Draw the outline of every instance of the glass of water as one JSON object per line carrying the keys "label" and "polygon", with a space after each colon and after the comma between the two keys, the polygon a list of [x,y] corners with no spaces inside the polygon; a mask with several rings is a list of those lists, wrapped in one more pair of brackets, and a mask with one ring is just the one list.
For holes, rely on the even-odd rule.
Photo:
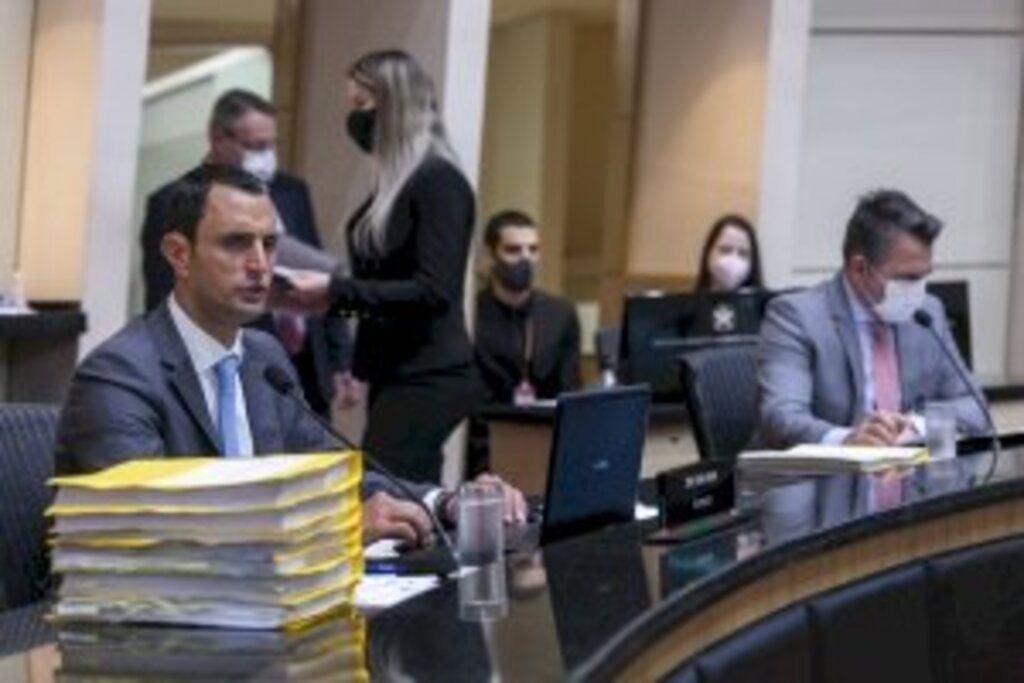
{"label": "glass of water", "polygon": [[478,483],[465,483],[460,487],[458,495],[457,547],[459,565],[466,567],[478,567],[504,561],[504,531],[503,518],[504,496],[500,488],[492,484]]}
{"label": "glass of water", "polygon": [[926,442],[930,458],[934,460],[950,459],[956,457],[956,415],[953,405],[947,402],[928,402],[925,407]]}

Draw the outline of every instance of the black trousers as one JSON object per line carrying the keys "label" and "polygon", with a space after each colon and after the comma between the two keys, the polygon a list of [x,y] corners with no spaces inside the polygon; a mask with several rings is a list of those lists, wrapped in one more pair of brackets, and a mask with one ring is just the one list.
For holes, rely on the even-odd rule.
{"label": "black trousers", "polygon": [[468,367],[427,373],[415,376],[370,384],[367,423],[362,447],[398,476],[415,482],[426,483],[440,483],[444,443],[460,422],[474,412],[482,400],[483,392],[474,367]]}

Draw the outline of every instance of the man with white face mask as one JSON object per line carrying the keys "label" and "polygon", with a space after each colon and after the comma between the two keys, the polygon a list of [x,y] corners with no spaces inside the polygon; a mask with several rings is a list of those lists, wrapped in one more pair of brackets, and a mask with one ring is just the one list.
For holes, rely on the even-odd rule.
{"label": "man with white face mask", "polygon": [[784,448],[803,443],[821,443],[890,446],[924,434],[923,411],[925,401],[948,401],[955,409],[958,432],[975,435],[986,433],[985,419],[932,333],[913,322],[914,312],[922,309],[930,315],[935,330],[961,363],[940,302],[925,292],[925,279],[932,271],[932,245],[943,225],[901,192],[881,189],[862,198],[848,223],[843,248],[844,264],[840,273],[819,286],[772,300],[762,326],[759,352],[760,420],[754,444],[759,447]]}
{"label": "man with white face mask", "polygon": [[[242,168],[266,184],[277,215],[277,227],[279,231],[310,247],[321,248],[308,187],[302,180],[278,170],[276,121],[272,104],[256,93],[234,88],[222,94],[213,105],[208,126],[208,151],[202,163]],[[347,327],[341,318],[307,317],[279,313],[261,318],[253,325],[275,334],[286,349],[297,371],[306,399],[317,412],[326,415],[336,391],[341,390],[351,399],[360,392],[348,370],[350,366],[351,344]],[[156,190],[148,199],[145,219],[141,234],[146,310],[151,312],[165,301],[173,286],[173,274],[159,249],[167,226],[168,204],[173,182]],[[195,177],[201,166],[188,172],[185,177]]]}

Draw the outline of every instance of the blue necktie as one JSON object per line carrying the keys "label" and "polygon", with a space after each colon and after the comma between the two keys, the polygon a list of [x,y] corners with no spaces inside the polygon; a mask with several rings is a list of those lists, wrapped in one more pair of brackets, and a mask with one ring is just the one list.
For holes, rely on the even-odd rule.
{"label": "blue necktie", "polygon": [[238,358],[233,353],[221,359],[214,367],[217,381],[217,427],[221,442],[222,454],[226,457],[233,457],[241,455],[239,431],[239,416],[236,410],[236,382],[238,366]]}

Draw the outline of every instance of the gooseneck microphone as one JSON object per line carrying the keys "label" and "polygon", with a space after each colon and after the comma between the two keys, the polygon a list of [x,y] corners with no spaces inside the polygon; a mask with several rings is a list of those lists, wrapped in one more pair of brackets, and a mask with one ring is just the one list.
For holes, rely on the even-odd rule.
{"label": "gooseneck microphone", "polygon": [[934,327],[932,315],[923,309],[918,309],[913,315],[914,322],[929,331],[936,342],[956,371],[961,381],[982,413],[990,432],[992,443],[993,459],[988,472],[985,477],[986,482],[991,478],[1001,454],[1001,447],[998,433],[986,401],[980,394],[955,355]]}
{"label": "gooseneck microphone", "polygon": [[454,555],[454,550],[451,541],[434,512],[410,489],[406,483],[368,453],[360,449],[349,439],[337,430],[324,418],[311,409],[303,397],[298,394],[296,384],[285,370],[276,365],[267,365],[263,374],[265,380],[276,392],[293,400],[303,411],[319,425],[322,430],[344,446],[349,449],[361,452],[364,462],[371,468],[376,471],[404,495],[406,499],[418,505],[427,515],[440,542]]}

